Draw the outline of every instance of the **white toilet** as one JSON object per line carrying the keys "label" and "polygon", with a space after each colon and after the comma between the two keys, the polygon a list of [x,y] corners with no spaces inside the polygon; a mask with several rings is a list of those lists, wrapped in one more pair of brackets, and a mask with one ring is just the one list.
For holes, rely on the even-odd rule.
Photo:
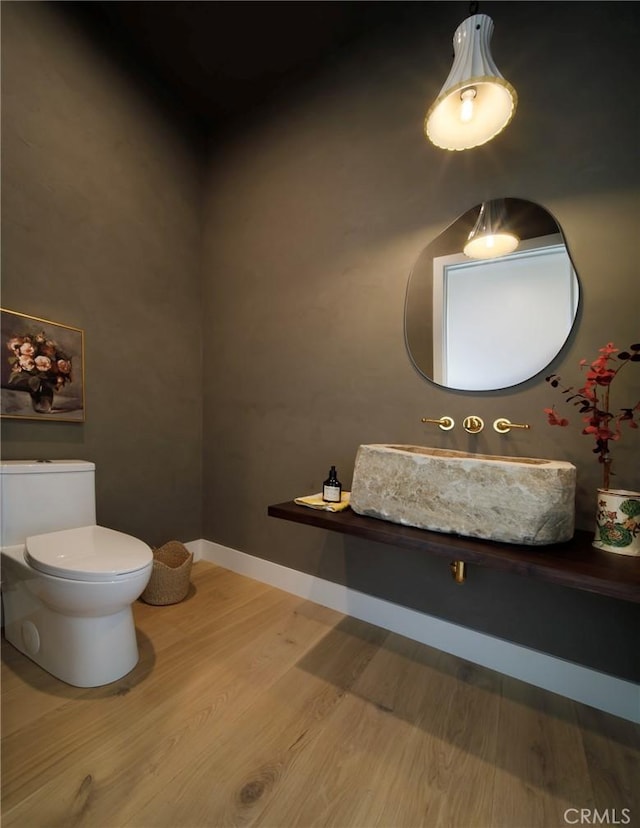
{"label": "white toilet", "polygon": [[152,572],[153,556],[148,545],[132,536],[96,525],[95,494],[95,466],[91,461],[5,461],[0,464],[0,528],[2,595],[6,639],[49,673],[71,685],[86,687],[100,686],[119,679],[133,669],[139,658],[131,605],[145,589]]}

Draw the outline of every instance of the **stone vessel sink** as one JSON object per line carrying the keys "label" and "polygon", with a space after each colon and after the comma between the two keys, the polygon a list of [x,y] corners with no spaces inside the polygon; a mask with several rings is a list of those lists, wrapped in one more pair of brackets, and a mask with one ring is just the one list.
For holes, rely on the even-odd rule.
{"label": "stone vessel sink", "polygon": [[356,457],[350,500],[352,509],[359,514],[430,530],[504,542],[541,545],[567,541],[574,535],[576,469],[571,462],[487,455],[409,445],[370,444],[360,446]]}

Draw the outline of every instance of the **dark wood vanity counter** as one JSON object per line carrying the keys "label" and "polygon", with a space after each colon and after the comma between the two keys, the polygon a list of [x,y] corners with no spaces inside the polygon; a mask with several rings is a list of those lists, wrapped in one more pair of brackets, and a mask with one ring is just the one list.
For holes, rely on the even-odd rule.
{"label": "dark wood vanity counter", "polygon": [[450,561],[457,560],[510,572],[627,601],[640,602],[640,559],[597,550],[591,545],[593,534],[585,531],[577,531],[573,539],[567,543],[544,546],[533,546],[509,544],[445,534],[404,526],[373,518],[360,516],[350,509],[339,513],[311,509],[290,501],[267,507],[269,516],[358,537],[377,542],[420,551],[445,557]]}

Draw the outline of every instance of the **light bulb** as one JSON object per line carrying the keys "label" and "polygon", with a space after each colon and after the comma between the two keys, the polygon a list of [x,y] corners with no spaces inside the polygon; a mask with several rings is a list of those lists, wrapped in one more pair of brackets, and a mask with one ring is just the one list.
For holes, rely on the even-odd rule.
{"label": "light bulb", "polygon": [[491,259],[506,255],[512,252],[518,247],[519,241],[518,237],[510,233],[499,233],[487,236],[479,236],[467,242],[464,248],[464,254],[470,258],[475,259]]}
{"label": "light bulb", "polygon": [[474,87],[470,87],[463,90],[460,95],[461,102],[460,115],[460,119],[463,123],[467,123],[472,120],[474,113],[474,100],[477,93]]}

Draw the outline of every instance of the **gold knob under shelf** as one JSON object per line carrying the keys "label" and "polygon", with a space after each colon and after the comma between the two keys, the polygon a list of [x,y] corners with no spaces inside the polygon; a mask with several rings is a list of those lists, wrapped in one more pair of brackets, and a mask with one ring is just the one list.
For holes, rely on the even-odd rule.
{"label": "gold knob under shelf", "polygon": [[474,434],[478,433],[482,431],[484,427],[484,422],[482,418],[476,415],[472,415],[465,418],[463,422],[463,426],[465,430],[469,433]]}
{"label": "gold knob under shelf", "polygon": [[452,575],[457,584],[461,584],[465,582],[466,576],[466,567],[464,561],[457,560],[450,563],[450,567]]}
{"label": "gold knob under shelf", "polygon": [[446,431],[453,429],[455,425],[455,421],[450,417],[445,416],[438,419],[421,417],[421,423],[428,423],[437,424],[441,429]]}
{"label": "gold knob under shelf", "polygon": [[504,434],[508,433],[512,429],[523,429],[527,430],[531,428],[529,424],[517,424],[511,423],[508,419],[504,418],[499,418],[494,421],[493,426],[494,430],[500,434]]}

